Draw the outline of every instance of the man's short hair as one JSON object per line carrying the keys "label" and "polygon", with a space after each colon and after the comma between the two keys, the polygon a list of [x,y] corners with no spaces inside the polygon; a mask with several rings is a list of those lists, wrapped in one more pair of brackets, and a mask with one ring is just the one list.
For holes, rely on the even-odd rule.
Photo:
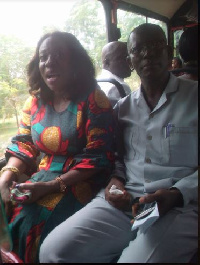
{"label": "man's short hair", "polygon": [[153,30],[151,29],[159,31],[163,36],[164,41],[167,43],[167,39],[165,33],[162,28],[158,25],[149,23],[145,23],[143,24],[142,24],[133,29],[130,34],[128,38],[127,44],[129,48],[130,38],[131,34],[134,33],[139,33],[137,32],[141,33],[147,30]]}

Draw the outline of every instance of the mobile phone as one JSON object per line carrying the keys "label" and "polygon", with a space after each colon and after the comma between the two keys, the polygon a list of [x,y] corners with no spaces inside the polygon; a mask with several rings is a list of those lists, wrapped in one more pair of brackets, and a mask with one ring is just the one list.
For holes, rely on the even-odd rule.
{"label": "mobile phone", "polygon": [[149,215],[150,215],[155,208],[156,204],[156,202],[151,202],[153,203],[144,204],[140,204],[138,209],[137,214],[134,218],[136,220],[140,220],[147,217]]}
{"label": "mobile phone", "polygon": [[10,198],[13,202],[21,203],[29,199],[30,197],[31,199],[31,193],[30,191],[22,192],[17,188],[13,188],[11,191]]}

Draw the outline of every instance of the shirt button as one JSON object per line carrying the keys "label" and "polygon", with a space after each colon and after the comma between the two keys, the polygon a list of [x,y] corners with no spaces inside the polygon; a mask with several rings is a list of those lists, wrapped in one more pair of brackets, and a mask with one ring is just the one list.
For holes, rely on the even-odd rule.
{"label": "shirt button", "polygon": [[148,135],[147,138],[148,140],[152,140],[152,136],[150,135]]}
{"label": "shirt button", "polygon": [[146,163],[151,163],[151,159],[149,158],[147,158],[145,159]]}

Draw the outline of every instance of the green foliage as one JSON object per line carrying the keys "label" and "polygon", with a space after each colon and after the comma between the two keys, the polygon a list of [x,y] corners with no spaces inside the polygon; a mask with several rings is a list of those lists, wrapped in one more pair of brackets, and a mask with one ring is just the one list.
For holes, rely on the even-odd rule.
{"label": "green foliage", "polygon": [[104,17],[103,8],[100,2],[96,1],[91,1],[88,5],[88,0],[80,0],[75,3],[66,21],[65,30],[75,35],[84,47],[88,52],[92,59],[96,67],[97,72],[102,68],[101,59],[101,51],[103,47],[106,43],[106,32],[105,21]]}
{"label": "green foliage", "polygon": [[5,120],[5,118],[11,117],[15,115],[17,123],[18,123],[18,113],[24,102],[24,95],[27,95],[28,91],[26,83],[26,74],[25,72],[26,66],[31,57],[33,53],[32,48],[26,47],[22,41],[15,37],[11,36],[4,35],[0,35],[0,118],[4,118],[2,119]]}
{"label": "green foliage", "polygon": [[25,79],[26,75],[25,71],[26,67],[26,65],[29,61],[33,53],[33,52],[32,48],[28,47],[26,47],[22,41],[14,36],[0,35],[0,75],[3,80],[8,82],[8,83],[12,82],[13,77],[14,78],[20,78]]}
{"label": "green foliage", "polygon": [[125,11],[121,10],[118,10],[117,14],[118,16],[118,27],[119,27],[121,32],[121,36],[120,41],[128,42],[127,41],[127,40],[131,31],[136,27],[141,24],[145,23],[146,19],[145,17],[140,15]]}

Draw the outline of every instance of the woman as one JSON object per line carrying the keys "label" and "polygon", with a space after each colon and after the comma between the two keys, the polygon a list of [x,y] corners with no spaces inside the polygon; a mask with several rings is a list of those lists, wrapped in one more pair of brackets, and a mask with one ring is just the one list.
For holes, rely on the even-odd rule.
{"label": "woman", "polygon": [[174,57],[172,60],[172,69],[178,69],[182,68],[182,62],[180,58],[178,57]]}
{"label": "woman", "polygon": [[[100,188],[106,184],[113,162],[113,127],[112,110],[108,100],[104,94],[96,88],[95,73],[93,65],[88,55],[77,39],[71,33],[56,32],[43,36],[38,43],[35,54],[28,66],[28,79],[31,95],[25,103],[21,123],[17,136],[12,139],[12,143],[6,150],[7,165],[1,170],[0,185],[0,191],[7,210],[10,215],[9,224],[14,244],[14,251],[26,262],[37,262],[39,248],[46,235],[55,227],[90,201]],[[10,192],[15,186],[19,176],[24,173],[31,177],[24,183],[17,186],[20,192],[28,191],[32,194],[30,198],[17,204],[10,213]],[[40,152],[43,154],[37,170],[36,160]]]}

